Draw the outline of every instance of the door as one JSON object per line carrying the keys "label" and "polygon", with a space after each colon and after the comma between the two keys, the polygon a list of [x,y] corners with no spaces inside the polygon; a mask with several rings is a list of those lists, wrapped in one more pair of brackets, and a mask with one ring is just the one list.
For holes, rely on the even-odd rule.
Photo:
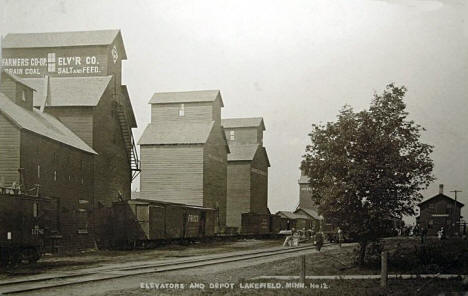
{"label": "door", "polygon": [[156,240],[165,239],[165,211],[163,207],[151,205],[150,207],[149,205],[149,222],[150,228],[149,239],[152,240]]}
{"label": "door", "polygon": [[199,231],[200,237],[204,237],[206,234],[206,212],[204,211],[200,214]]}
{"label": "door", "polygon": [[137,221],[142,232],[144,233],[145,239],[149,239],[150,235],[149,230],[149,206],[146,204],[142,205],[140,204],[136,204],[135,207]]}

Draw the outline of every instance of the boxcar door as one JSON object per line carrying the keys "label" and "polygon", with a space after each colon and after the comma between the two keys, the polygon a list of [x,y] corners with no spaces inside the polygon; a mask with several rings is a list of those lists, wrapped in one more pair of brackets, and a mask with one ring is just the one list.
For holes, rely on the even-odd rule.
{"label": "boxcar door", "polygon": [[150,220],[149,218],[150,230],[150,235],[149,239],[152,240],[156,240],[165,239],[165,211],[163,207],[151,205],[150,207],[149,205],[149,212]]}
{"label": "boxcar door", "polygon": [[187,230],[189,221],[188,220],[188,213],[186,212],[184,212],[183,215],[182,233],[182,235],[183,238],[189,237],[188,236]]}
{"label": "boxcar door", "polygon": [[200,213],[200,218],[199,227],[200,225],[199,233],[201,237],[204,237],[206,234],[206,212],[204,211]]}
{"label": "boxcar door", "polygon": [[145,239],[149,239],[150,235],[149,230],[149,206],[146,204],[142,205],[138,204],[135,205],[136,217],[139,225],[145,236]]}

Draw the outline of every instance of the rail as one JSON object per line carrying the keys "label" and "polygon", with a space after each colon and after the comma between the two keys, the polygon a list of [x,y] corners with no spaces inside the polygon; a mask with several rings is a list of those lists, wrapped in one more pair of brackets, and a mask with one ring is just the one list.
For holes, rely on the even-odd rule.
{"label": "rail", "polygon": [[237,252],[229,254],[220,254],[197,257],[190,259],[172,260],[168,260],[151,263],[136,264],[127,266],[106,268],[98,268],[74,272],[52,276],[39,276],[34,279],[29,278],[26,280],[15,280],[11,279],[0,281],[0,293],[3,295],[29,292],[47,289],[86,283],[110,280],[138,275],[157,273],[195,268],[199,267],[247,260],[304,251],[314,250],[316,246],[310,245],[291,248],[278,248],[241,252]]}

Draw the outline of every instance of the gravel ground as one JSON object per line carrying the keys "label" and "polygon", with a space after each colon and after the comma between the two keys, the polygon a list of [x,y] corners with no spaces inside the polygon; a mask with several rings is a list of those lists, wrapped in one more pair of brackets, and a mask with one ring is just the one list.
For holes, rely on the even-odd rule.
{"label": "gravel ground", "polygon": [[130,250],[126,251],[106,250],[91,250],[61,255],[45,255],[35,264],[21,266],[14,268],[0,268],[0,279],[14,278],[19,276],[43,274],[64,271],[69,271],[87,268],[101,267],[110,264],[132,262],[143,262],[149,260],[171,258],[180,258],[201,255],[222,253],[226,252],[248,250],[258,248],[262,248],[275,247],[281,245],[281,240],[276,239],[272,240],[263,240],[247,239],[249,240],[227,241],[215,241],[204,243],[199,243],[187,246],[177,245],[169,245],[149,250]]}
{"label": "gravel ground", "polygon": [[[99,282],[46,290],[36,293],[30,293],[26,295],[81,295],[111,296],[136,295],[184,295],[188,296],[197,295],[468,295],[468,284],[464,284],[461,280],[389,280],[389,285],[387,289],[379,288],[379,280],[351,280],[307,281],[305,288],[294,288],[298,280],[284,281],[271,279],[265,280],[252,280],[259,276],[291,275],[299,276],[299,254],[294,255],[284,255],[273,258],[264,258],[186,270],[163,273],[156,273],[125,278],[104,282]],[[359,268],[353,265],[353,244],[347,244],[340,248],[335,245],[325,247],[320,253],[314,250],[301,252],[306,255],[307,275],[371,274],[378,274],[379,270],[375,268]],[[157,283],[164,286],[157,287]]]}

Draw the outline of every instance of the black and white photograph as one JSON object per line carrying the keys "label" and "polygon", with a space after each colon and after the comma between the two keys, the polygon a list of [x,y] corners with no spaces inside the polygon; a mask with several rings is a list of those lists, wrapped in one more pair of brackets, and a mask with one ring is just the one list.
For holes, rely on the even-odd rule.
{"label": "black and white photograph", "polygon": [[0,295],[148,296],[153,295],[468,295],[468,0],[74,0],[0,0]]}

